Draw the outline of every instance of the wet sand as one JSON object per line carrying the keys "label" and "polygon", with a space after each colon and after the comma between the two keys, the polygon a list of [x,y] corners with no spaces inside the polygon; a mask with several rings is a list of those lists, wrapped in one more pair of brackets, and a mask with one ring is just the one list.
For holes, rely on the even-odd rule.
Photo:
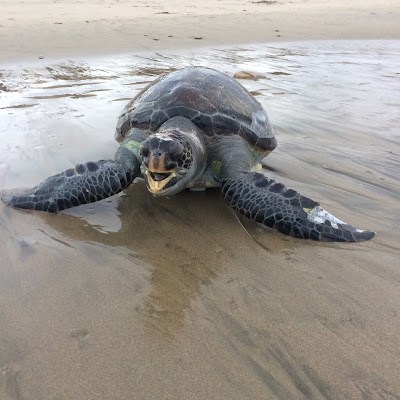
{"label": "wet sand", "polygon": [[242,45],[196,49],[165,49],[124,55],[88,57],[55,54],[42,60],[1,64],[0,129],[0,193],[27,188],[76,163],[92,159],[111,158],[117,148],[113,135],[118,114],[127,101],[159,74],[181,66],[208,65],[232,75],[238,70],[250,70],[261,77],[256,81],[241,80],[267,110],[278,136],[279,147],[266,159],[264,173],[321,202],[334,215],[360,228],[376,230],[374,240],[358,244],[325,244],[296,240],[260,227],[233,212],[216,191],[180,194],[169,199],[153,198],[140,181],[132,185],[123,195],[54,215],[13,210],[0,205],[0,400],[84,399],[400,399],[400,244],[399,125],[400,121],[399,40],[350,40]]}

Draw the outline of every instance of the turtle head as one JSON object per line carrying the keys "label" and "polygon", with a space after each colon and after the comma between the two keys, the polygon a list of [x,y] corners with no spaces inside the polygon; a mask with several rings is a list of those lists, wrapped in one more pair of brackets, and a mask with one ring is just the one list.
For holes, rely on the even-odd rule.
{"label": "turtle head", "polygon": [[173,195],[184,189],[196,175],[204,162],[204,147],[196,136],[186,135],[188,134],[175,129],[171,131],[165,131],[159,132],[148,137],[142,144],[140,151],[142,161],[141,170],[148,189],[151,193],[161,196]]}

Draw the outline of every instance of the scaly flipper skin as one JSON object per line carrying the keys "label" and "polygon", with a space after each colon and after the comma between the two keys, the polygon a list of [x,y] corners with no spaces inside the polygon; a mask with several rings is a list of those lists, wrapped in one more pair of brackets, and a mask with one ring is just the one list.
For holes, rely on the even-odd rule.
{"label": "scaly flipper skin", "polygon": [[139,172],[140,164],[132,152],[121,146],[116,155],[115,161],[109,160],[103,160],[96,162],[88,162],[84,164],[79,164],[74,167],[54,176],[48,178],[38,186],[14,196],[4,194],[0,197],[7,205],[16,208],[30,210],[46,211],[53,213],[82,204],[91,203],[111,196],[125,189],[135,178]]}
{"label": "scaly flipper skin", "polygon": [[374,232],[359,230],[339,220],[321,208],[318,203],[279,183],[259,173],[246,173],[223,181],[222,190],[225,200],[236,210],[247,217],[283,233],[297,238],[336,242],[358,242],[368,240],[374,236]]}

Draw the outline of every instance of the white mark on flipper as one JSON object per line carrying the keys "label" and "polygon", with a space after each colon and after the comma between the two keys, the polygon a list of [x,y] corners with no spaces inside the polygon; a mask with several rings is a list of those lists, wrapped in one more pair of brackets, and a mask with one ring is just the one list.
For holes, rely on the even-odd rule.
{"label": "white mark on flipper", "polygon": [[326,220],[327,221],[330,221],[332,227],[336,229],[338,229],[338,223],[347,225],[346,223],[335,217],[331,214],[319,206],[317,206],[312,209],[307,208],[303,208],[303,209],[308,215],[308,219],[313,222],[315,223],[324,224]]}

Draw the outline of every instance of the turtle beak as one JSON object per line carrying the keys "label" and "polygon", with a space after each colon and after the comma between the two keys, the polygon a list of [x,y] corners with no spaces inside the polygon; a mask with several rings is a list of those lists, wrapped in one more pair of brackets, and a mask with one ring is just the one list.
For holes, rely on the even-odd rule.
{"label": "turtle beak", "polygon": [[187,160],[183,157],[184,147],[175,137],[165,133],[152,135],[142,144],[140,152],[141,152],[142,164],[141,171],[147,187],[150,192],[156,195],[162,196],[175,194],[181,190],[187,182],[187,175],[188,167],[185,163]]}
{"label": "turtle beak", "polygon": [[145,179],[146,185],[150,192],[156,195],[160,195],[164,194],[165,190],[174,185],[178,180],[174,171],[159,172],[151,171],[150,169],[146,169],[143,175]]}

